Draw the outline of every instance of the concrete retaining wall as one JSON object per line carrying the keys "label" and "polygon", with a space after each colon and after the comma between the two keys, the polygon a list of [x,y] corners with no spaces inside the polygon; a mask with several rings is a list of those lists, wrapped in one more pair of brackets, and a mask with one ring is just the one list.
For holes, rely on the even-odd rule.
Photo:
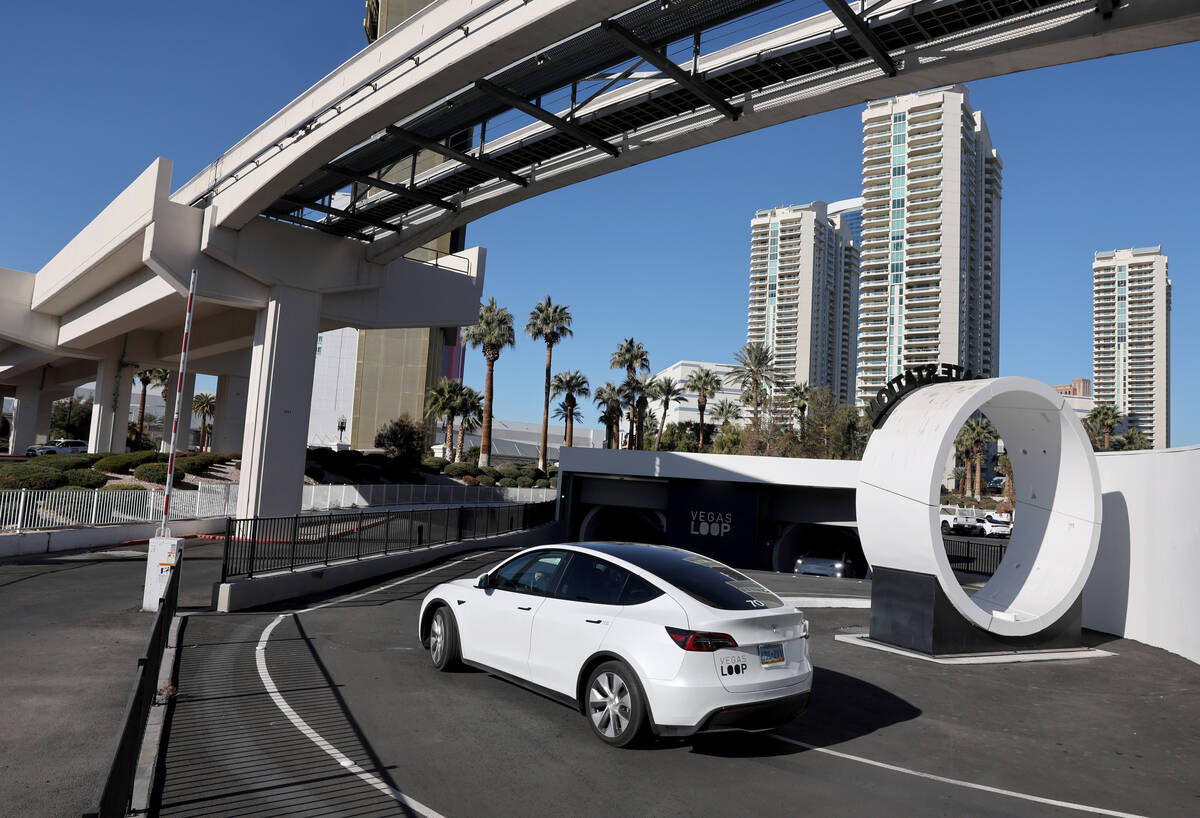
{"label": "concrete retaining wall", "polygon": [[1195,584],[1200,577],[1200,518],[1190,510],[1200,481],[1200,445],[1170,449],[1097,454],[1103,500],[1103,522],[1096,560],[1083,595],[1083,626],[1140,641],[1200,662],[1200,598]]}
{"label": "concrete retaining wall", "polygon": [[214,584],[214,605],[218,611],[229,612],[248,609],[276,602],[325,592],[366,580],[430,564],[454,555],[476,550],[511,547],[522,548],[562,541],[562,529],[557,521],[530,530],[465,541],[414,551],[375,557],[297,572],[283,572]]}
{"label": "concrete retaining wall", "polygon": [[[138,523],[126,525],[115,525],[5,534],[0,534],[0,558],[45,554],[116,545],[130,541],[145,540],[156,535],[158,523]],[[225,528],[225,518],[173,521],[170,526],[173,536],[222,533]]]}

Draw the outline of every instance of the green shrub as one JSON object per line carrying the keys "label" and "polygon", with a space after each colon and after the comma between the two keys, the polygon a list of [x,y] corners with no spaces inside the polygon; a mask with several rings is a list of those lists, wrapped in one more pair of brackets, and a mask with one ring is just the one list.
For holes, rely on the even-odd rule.
{"label": "green shrub", "polygon": [[547,479],[540,479],[535,482],[534,486],[537,488],[550,488],[550,481]]}
{"label": "green shrub", "polygon": [[378,430],[374,440],[375,447],[382,449],[391,457],[398,460],[397,467],[401,473],[408,474],[417,470],[428,450],[425,427],[405,415],[401,415]]}
{"label": "green shrub", "polygon": [[47,490],[56,488],[65,484],[66,479],[61,471],[43,467],[34,462],[28,462],[9,465],[0,467],[0,489],[16,489]]}
{"label": "green shrub", "polygon": [[90,463],[87,455],[53,455],[40,457],[35,461],[37,466],[44,468],[60,471],[65,471],[75,469],[85,469],[90,468]]}
{"label": "green shrub", "polygon": [[[168,472],[168,467],[166,463],[145,463],[134,468],[133,475],[137,480],[159,484],[165,484]],[[185,476],[183,470],[177,465],[175,469],[173,481],[177,483],[181,482]]]}
{"label": "green shrub", "polygon": [[548,480],[550,488],[557,488],[558,484],[558,480],[556,476]]}
{"label": "green shrub", "polygon": [[447,459],[439,457],[426,457],[421,461],[420,466],[421,470],[432,473],[441,473],[449,463]]}
{"label": "green shrub", "polygon": [[534,484],[533,478],[526,476],[522,476],[517,479],[516,484],[518,488],[532,488]]}
{"label": "green shrub", "polygon": [[559,470],[559,466],[556,464],[549,464],[547,467],[547,476],[552,477],[556,475]]}
{"label": "green shrub", "polygon": [[497,482],[497,485],[503,487],[517,487],[517,481],[511,478],[505,477]]}
{"label": "green shrub", "polygon": [[464,454],[464,459],[468,462],[477,463],[481,454],[481,447],[477,445],[469,448]]}
{"label": "green shrub", "polygon": [[143,451],[126,454],[114,454],[105,456],[93,464],[93,468],[99,471],[122,474],[126,474],[142,464],[166,461],[168,454],[151,451]]}
{"label": "green shrub", "polygon": [[465,485],[470,486],[477,486],[481,483],[477,478],[473,476],[468,474],[463,476],[461,480]]}
{"label": "green shrub", "polygon": [[499,468],[499,473],[503,478],[515,480],[520,476],[520,469],[514,464],[507,464]]}
{"label": "green shrub", "polygon": [[134,483],[113,483],[100,487],[105,490],[137,490],[142,491],[146,490],[145,487]]}
{"label": "green shrub", "polygon": [[495,478],[487,474],[483,474],[476,478],[478,485],[491,487],[496,484]]}
{"label": "green shrub", "polygon": [[499,479],[503,476],[498,468],[491,466],[480,467],[480,474],[488,476],[494,481]]}
{"label": "green shrub", "polygon": [[319,483],[325,482],[326,476],[325,470],[319,465],[311,462],[306,464],[304,472],[305,476]]}
{"label": "green shrub", "polygon": [[216,456],[207,454],[198,454],[187,457],[176,459],[176,468],[186,474],[191,475],[200,474],[217,462]]}
{"label": "green shrub", "polygon": [[63,472],[67,486],[89,489],[98,488],[106,484],[109,478],[105,475],[90,468],[81,468],[77,469],[70,469]]}
{"label": "green shrub", "polygon": [[460,478],[464,476],[477,476],[480,472],[479,467],[473,464],[465,462],[449,463],[445,468],[443,473],[451,477]]}

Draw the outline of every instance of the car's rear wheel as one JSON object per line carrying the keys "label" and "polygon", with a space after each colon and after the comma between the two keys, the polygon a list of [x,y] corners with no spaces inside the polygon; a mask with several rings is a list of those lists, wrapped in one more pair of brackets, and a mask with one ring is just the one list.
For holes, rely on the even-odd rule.
{"label": "car's rear wheel", "polygon": [[429,646],[432,663],[440,671],[454,670],[461,666],[461,658],[456,620],[450,610],[444,606],[439,606],[434,613],[430,625]]}
{"label": "car's rear wheel", "polygon": [[941,523],[941,531],[943,535],[949,534],[951,530],[949,525],[947,521],[943,520]]}
{"label": "car's rear wheel", "polygon": [[585,694],[585,711],[594,734],[608,745],[619,747],[626,747],[638,740],[643,732],[647,721],[644,697],[633,671],[622,662],[608,661],[595,668],[589,678]]}

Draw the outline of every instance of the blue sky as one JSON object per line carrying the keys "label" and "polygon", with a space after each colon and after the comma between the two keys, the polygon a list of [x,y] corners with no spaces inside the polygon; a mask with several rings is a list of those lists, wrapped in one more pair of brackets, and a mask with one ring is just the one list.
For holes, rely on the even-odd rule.
{"label": "blue sky", "polygon": [[[361,0],[191,4],[66,2],[55,7],[63,28],[33,3],[7,9],[0,35],[0,96],[7,112],[0,136],[0,266],[36,271],[159,154],[174,159],[176,187],[296,95],[364,46]],[[1200,181],[1194,150],[1200,123],[1195,91],[1179,82],[1200,70],[1200,43],[970,83],[972,103],[983,112],[1005,164],[1002,234],[1001,374],[1028,375],[1054,384],[1091,375],[1091,259],[1093,250],[1163,244],[1174,281],[1172,443],[1200,444],[1200,390],[1193,351],[1200,347],[1198,269],[1200,256],[1188,194]],[[860,109],[856,107],[790,123],[618,172],[516,205],[471,225],[467,242],[489,248],[485,291],[516,314],[519,330],[533,304],[547,294],[571,306],[577,334],[555,350],[555,369],[582,369],[595,385],[617,376],[607,368],[610,351],[629,334],[647,346],[655,370],[680,359],[726,361],[745,340],[749,220],[757,208],[858,196],[860,185]],[[540,420],[543,346],[522,336],[497,364],[497,417]],[[468,352],[467,381],[482,386],[482,355]]]}

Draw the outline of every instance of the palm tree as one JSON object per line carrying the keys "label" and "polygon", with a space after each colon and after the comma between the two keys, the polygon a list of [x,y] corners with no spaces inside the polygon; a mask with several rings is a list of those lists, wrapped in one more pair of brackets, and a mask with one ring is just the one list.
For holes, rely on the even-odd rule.
{"label": "palm tree", "polygon": [[974,475],[974,498],[978,501],[981,497],[981,473],[983,454],[988,444],[996,440],[998,435],[992,423],[985,417],[969,419],[964,426],[971,444],[971,451],[975,466]]}
{"label": "palm tree", "polygon": [[963,461],[966,474],[966,485],[962,494],[967,495],[973,495],[973,474],[969,467],[974,445],[972,427],[965,423],[956,436],[954,443],[954,447],[956,455],[956,463],[959,458]]}
{"label": "palm tree", "polygon": [[137,441],[140,449],[143,437],[147,391],[152,386],[161,386],[169,381],[170,373],[168,369],[139,369],[134,376],[142,385],[139,403],[137,427]]}
{"label": "palm tree", "polygon": [[552,349],[561,339],[572,335],[571,325],[572,319],[567,305],[555,305],[548,294],[544,301],[538,303],[531,311],[525,329],[526,333],[535,340],[543,340],[546,345],[546,359],[544,379],[544,398],[538,467],[542,471],[546,471],[547,461],[546,455],[551,381]]}
{"label": "palm tree", "polygon": [[792,411],[796,413],[799,427],[801,443],[805,442],[806,432],[806,417],[809,401],[812,394],[812,390],[807,382],[801,382],[792,386],[787,390],[786,397],[791,407]]}
{"label": "palm tree", "polygon": [[464,338],[473,347],[482,348],[486,363],[484,402],[480,450],[479,467],[490,465],[491,436],[494,390],[494,366],[503,348],[515,346],[515,335],[512,316],[506,308],[499,307],[494,298],[489,298],[488,303],[481,306],[477,323],[467,328],[464,333]]}
{"label": "palm tree", "polygon": [[607,437],[607,448],[619,448],[619,429],[621,405],[621,394],[619,388],[610,381],[595,390],[593,397],[594,402],[603,409]]}
{"label": "palm tree", "polygon": [[[204,451],[208,442],[208,418],[215,415],[216,399],[214,395],[207,393],[198,393],[193,396],[192,413],[201,415],[201,431],[200,450]],[[190,422],[188,425],[190,433]]]}
{"label": "palm tree", "polygon": [[663,376],[651,381],[647,392],[650,399],[661,404],[663,413],[659,421],[654,450],[659,450],[667,414],[672,404],[681,404],[687,402],[684,390],[672,377]]}
{"label": "palm tree", "polygon": [[[614,369],[624,368],[626,372],[626,383],[635,380],[637,371],[649,373],[649,356],[643,345],[631,337],[620,343],[610,359],[610,367]],[[636,401],[629,404],[630,442],[629,448],[634,448],[636,441],[634,431],[636,424],[635,414],[636,406]]]}
{"label": "palm tree", "polygon": [[1112,431],[1120,424],[1120,415],[1112,405],[1100,403],[1096,405],[1086,417],[1091,421],[1103,436],[1103,450],[1110,449]]}
{"label": "palm tree", "polygon": [[569,409],[565,416],[566,423],[565,440],[565,446],[573,446],[573,426],[576,419],[582,419],[582,414],[576,411],[578,397],[589,397],[591,393],[588,380],[579,369],[557,373],[552,380],[552,392],[554,397],[564,396],[563,402]]}
{"label": "palm tree", "polygon": [[741,408],[733,401],[726,399],[722,399],[715,404],[712,416],[714,422],[720,424],[723,429],[728,425],[741,419]]}
{"label": "palm tree", "polygon": [[563,439],[564,445],[569,446],[573,433],[573,429],[574,421],[583,421],[583,413],[578,407],[570,404],[564,399],[556,406],[553,417],[564,422],[564,428]]}
{"label": "palm tree", "polygon": [[463,388],[462,384],[449,378],[443,377],[436,385],[429,390],[426,397],[426,417],[435,421],[444,418],[445,441],[444,446],[444,456],[448,459],[452,459],[454,455],[453,436],[454,422]]}
{"label": "palm tree", "polygon": [[466,433],[471,432],[478,428],[482,420],[483,406],[483,396],[471,387],[463,385],[460,389],[457,401],[455,403],[455,413],[459,418],[459,426],[457,444],[453,461],[458,462],[462,460]]}
{"label": "palm tree", "polygon": [[956,465],[953,469],[954,491],[961,494],[964,481],[968,472],[965,467]]}
{"label": "palm tree", "polygon": [[1142,450],[1150,448],[1148,439],[1139,427],[1133,426],[1125,432],[1123,450]]}
{"label": "palm tree", "polygon": [[1015,493],[1014,476],[1010,457],[1006,454],[998,456],[996,467],[996,472],[1005,477],[1004,492],[1004,497],[1010,504],[1015,506]]}
{"label": "palm tree", "polygon": [[722,385],[718,376],[713,370],[701,366],[690,374],[685,383],[686,389],[697,394],[697,406],[699,414],[699,442],[697,452],[702,451],[704,446],[704,418],[708,399],[719,393]]}
{"label": "palm tree", "polygon": [[622,405],[627,408],[630,422],[630,427],[628,431],[629,449],[643,449],[643,433],[645,412],[648,405],[648,392],[651,381],[648,376],[644,375],[640,377],[627,378],[618,388],[618,392]]}
{"label": "palm tree", "polygon": [[757,430],[760,425],[760,414],[766,391],[776,383],[776,374],[774,368],[773,353],[764,343],[754,342],[745,344],[735,355],[736,366],[725,377],[727,383],[737,383],[748,393],[753,412],[752,423]]}

